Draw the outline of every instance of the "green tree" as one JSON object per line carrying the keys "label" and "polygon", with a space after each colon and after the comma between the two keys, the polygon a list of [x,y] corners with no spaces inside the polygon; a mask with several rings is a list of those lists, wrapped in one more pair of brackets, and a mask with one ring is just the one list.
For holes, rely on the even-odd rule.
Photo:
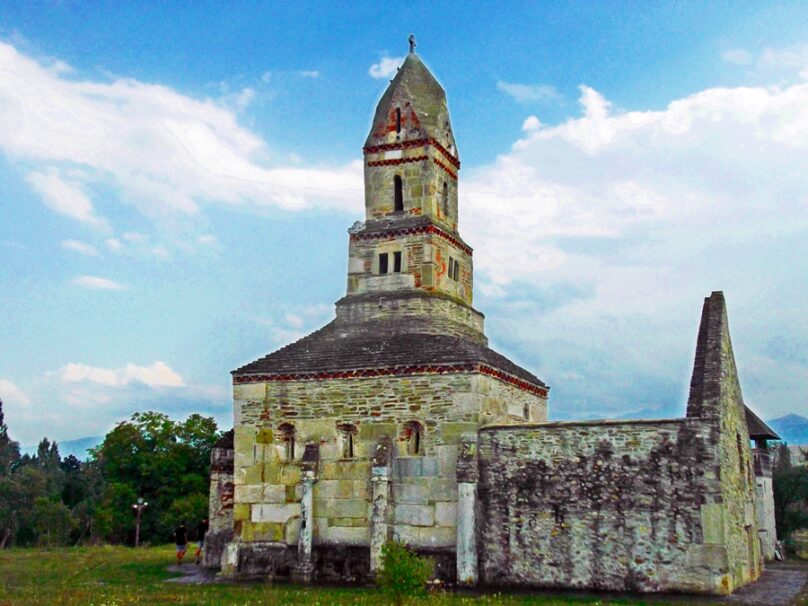
{"label": "green tree", "polygon": [[3,546],[14,545],[28,545],[36,542],[38,534],[33,513],[36,500],[47,496],[47,478],[42,470],[31,465],[19,468],[11,475],[0,477],[0,541]]}
{"label": "green tree", "polygon": [[[171,420],[167,415],[155,412],[135,413],[130,420],[122,422],[109,432],[100,446],[92,451],[92,456],[108,485],[95,516],[95,532],[102,532],[112,540],[130,542],[132,538],[132,505],[139,496],[150,503],[141,520],[141,540],[154,542],[169,540],[179,517],[192,525],[197,518],[206,516],[209,485],[210,452],[219,436],[214,419],[195,414],[180,422]],[[132,499],[123,506],[125,498]]]}
{"label": "green tree", "polygon": [[381,569],[377,576],[377,583],[382,592],[398,606],[403,605],[408,596],[418,597],[426,594],[426,584],[433,572],[433,561],[419,556],[402,543],[388,540],[382,547]]}
{"label": "green tree", "polygon": [[[10,438],[6,424],[5,424],[2,400],[0,398],[0,477],[11,473],[12,469],[19,460],[20,456],[19,444]],[[0,537],[1,542],[3,537]]]}
{"label": "green tree", "polygon": [[77,525],[70,510],[61,502],[44,497],[39,497],[34,500],[32,515],[32,525],[36,535],[37,545],[49,547],[68,544],[72,533]]}
{"label": "green tree", "polygon": [[793,531],[803,528],[808,528],[808,465],[792,465],[790,453],[786,444],[781,442],[776,452],[773,470],[773,488],[775,507],[775,519],[778,537],[787,540]]}

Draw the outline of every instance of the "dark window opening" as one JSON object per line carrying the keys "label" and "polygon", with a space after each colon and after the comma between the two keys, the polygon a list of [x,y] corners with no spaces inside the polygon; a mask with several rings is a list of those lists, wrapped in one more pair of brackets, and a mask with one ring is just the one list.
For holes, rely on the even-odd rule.
{"label": "dark window opening", "polygon": [[388,274],[388,253],[380,253],[379,256],[379,274]]}
{"label": "dark window opening", "polygon": [[447,219],[449,215],[448,190],[448,183],[444,181],[443,185],[442,200],[442,212]]}
{"label": "dark window opening", "polygon": [[423,454],[422,449],[422,427],[419,422],[412,421],[406,424],[407,435],[407,451],[409,455],[414,456]]}
{"label": "dark window opening", "polygon": [[450,256],[449,260],[447,276],[449,279],[453,279],[453,276],[455,263],[454,259]]}
{"label": "dark window opening", "polygon": [[396,108],[396,132],[400,134],[401,128],[401,110],[400,108]]}
{"label": "dark window opening", "polygon": [[457,261],[455,261],[453,270],[453,278],[455,281],[459,281],[459,271],[460,263]]}
{"label": "dark window opening", "polygon": [[281,438],[284,444],[284,457],[286,461],[290,461],[294,460],[295,454],[295,429],[293,425],[285,423],[278,427],[281,435]]}
{"label": "dark window opening", "polygon": [[355,454],[354,445],[354,439],[356,431],[356,426],[351,424],[342,424],[337,427],[341,431],[342,445],[342,458],[354,458]]}
{"label": "dark window opening", "polygon": [[394,178],[394,211],[404,211],[403,198],[403,188],[401,176],[397,175]]}
{"label": "dark window opening", "polygon": [[393,273],[400,273],[402,269],[402,254],[399,250],[393,253]]}
{"label": "dark window opening", "polygon": [[528,404],[524,404],[523,411],[523,415],[526,421],[530,419],[530,409]]}

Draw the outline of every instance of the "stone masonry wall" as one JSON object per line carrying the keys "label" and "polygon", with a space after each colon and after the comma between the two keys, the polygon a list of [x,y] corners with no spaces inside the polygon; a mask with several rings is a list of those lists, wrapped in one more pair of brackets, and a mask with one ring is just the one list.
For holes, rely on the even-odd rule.
{"label": "stone masonry wall", "polygon": [[[370,545],[371,461],[374,446],[386,435],[392,440],[393,450],[390,483],[389,535],[424,551],[453,553],[456,538],[455,517],[457,494],[455,471],[458,443],[462,434],[476,431],[482,418],[503,422],[524,422],[525,407],[532,418],[546,419],[546,400],[486,375],[457,373],[318,381],[292,381],[234,385],[236,421],[235,436],[235,532],[242,549],[241,566],[247,569],[259,568],[249,561],[251,551],[264,558],[269,544],[277,548],[279,558],[288,559],[288,548],[297,545],[301,512],[301,455],[306,443],[319,445],[319,465],[313,489],[313,512],[315,557],[326,558],[325,549],[365,548]],[[422,425],[421,454],[411,455],[411,421]],[[288,460],[283,425],[295,427],[295,458]],[[347,430],[352,430],[353,458],[346,458]],[[442,567],[449,577],[454,568],[448,560]]]}
{"label": "stone masonry wall", "polygon": [[703,506],[722,501],[717,468],[709,427],[697,421],[682,419],[665,421],[559,423],[508,428],[502,427],[482,428],[479,439],[479,501],[481,525],[478,547],[481,581],[489,584],[558,587],[583,587],[611,590],[720,592],[727,572],[726,549],[724,545],[709,545],[704,542]]}
{"label": "stone masonry wall", "polygon": [[233,537],[233,507],[234,491],[233,472],[234,456],[232,432],[231,430],[220,443],[213,448],[211,455],[211,466],[209,504],[209,529],[205,539],[205,548],[203,552],[203,562],[206,567],[213,568],[219,568],[221,564],[221,557],[225,546]]}
{"label": "stone masonry wall", "polygon": [[[471,305],[473,288],[473,266],[471,253],[466,250],[435,233],[419,233],[412,235],[394,235],[364,239],[360,235],[350,238],[349,254],[348,295],[368,292],[391,292],[416,288],[443,293],[457,299],[467,305]],[[392,254],[396,251],[402,252],[402,265],[400,273],[393,273]],[[382,252],[388,254],[388,274],[379,274],[379,256]],[[449,275],[450,258],[459,263],[458,280]]]}

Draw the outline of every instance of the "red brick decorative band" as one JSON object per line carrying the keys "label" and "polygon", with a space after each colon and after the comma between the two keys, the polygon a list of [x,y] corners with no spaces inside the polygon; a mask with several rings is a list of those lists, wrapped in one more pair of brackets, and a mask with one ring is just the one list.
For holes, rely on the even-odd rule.
{"label": "red brick decorative band", "polygon": [[453,173],[449,168],[438,159],[433,157],[432,159],[434,163],[444,170],[452,179],[457,180],[458,178],[457,174]]}
{"label": "red brick decorative band", "polygon": [[462,242],[448,233],[434,225],[430,225],[388,230],[379,232],[374,232],[366,234],[351,234],[350,239],[354,241],[383,239],[403,235],[416,235],[424,233],[434,234],[448,241],[462,251],[470,256],[472,255],[472,248]]}
{"label": "red brick decorative band", "polygon": [[427,145],[433,146],[445,156],[449,163],[459,170],[460,166],[460,161],[450,153],[434,138],[426,138],[414,140],[397,142],[397,143],[382,144],[375,146],[368,146],[363,148],[363,153],[377,153],[387,151],[400,150]]}
{"label": "red brick decorative band", "polygon": [[406,158],[390,159],[374,161],[367,162],[368,167],[383,166],[391,166],[403,164],[407,163],[418,162],[429,159],[429,157],[425,155],[419,156]]}
{"label": "red brick decorative band", "polygon": [[485,364],[477,363],[463,363],[461,364],[442,364],[403,366],[383,368],[363,369],[344,371],[333,371],[293,373],[283,374],[279,373],[267,374],[235,375],[232,380],[235,385],[261,382],[314,381],[341,379],[368,378],[390,376],[406,376],[420,374],[445,374],[477,372],[491,377],[523,390],[545,398],[548,393],[548,388],[538,386]]}

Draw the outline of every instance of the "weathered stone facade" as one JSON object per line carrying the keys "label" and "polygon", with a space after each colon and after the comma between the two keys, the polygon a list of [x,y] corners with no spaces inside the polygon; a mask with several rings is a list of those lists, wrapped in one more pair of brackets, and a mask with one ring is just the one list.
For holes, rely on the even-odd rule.
{"label": "weathered stone facade", "polygon": [[206,567],[219,567],[225,546],[233,539],[233,525],[234,485],[233,477],[234,461],[233,438],[233,430],[230,430],[215,444],[211,454],[210,497],[209,495],[209,528],[205,538],[205,548],[203,552],[203,562]]}
{"label": "weathered stone facade", "polygon": [[[472,251],[458,233],[457,182],[460,165],[443,90],[416,55],[411,52],[379,103],[365,147],[366,219],[350,228],[347,294],[336,303],[336,318],[320,330],[233,372],[234,415],[232,539],[221,551],[222,574],[233,577],[288,575],[299,580],[366,580],[378,569],[382,544],[397,539],[434,558],[437,577],[458,583],[726,593],[760,575],[761,563],[749,439],[721,293],[714,293],[705,303],[686,418],[660,421],[547,423],[547,386],[538,378],[489,348],[483,329],[483,315],[473,308]],[[225,526],[221,470],[211,484],[211,510]]]}

